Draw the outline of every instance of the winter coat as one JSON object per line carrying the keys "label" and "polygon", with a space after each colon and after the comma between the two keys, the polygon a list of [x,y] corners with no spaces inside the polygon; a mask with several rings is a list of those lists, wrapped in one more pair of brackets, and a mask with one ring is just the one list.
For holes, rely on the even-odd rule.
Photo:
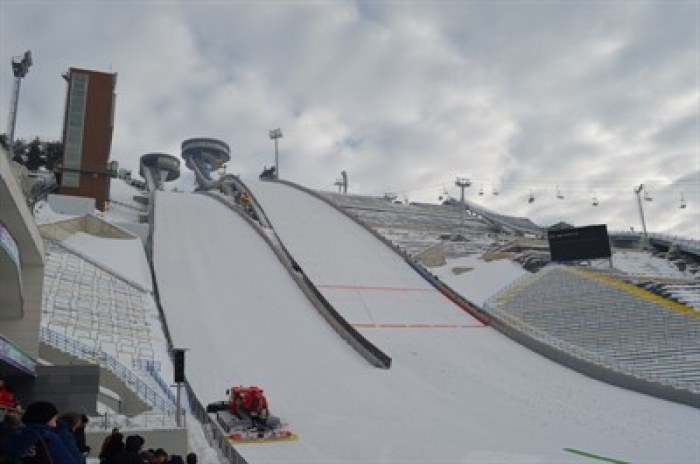
{"label": "winter coat", "polygon": [[105,464],[112,464],[115,462],[115,458],[124,450],[125,445],[123,440],[123,436],[120,432],[116,434],[112,434],[108,436],[103,444],[101,452],[99,454],[100,463]]}
{"label": "winter coat", "polygon": [[144,442],[140,436],[128,436],[125,444],[125,448],[118,454],[117,454],[112,462],[115,464],[144,464],[145,462],[140,455],[140,450]]}
{"label": "winter coat", "polygon": [[30,424],[15,432],[9,440],[7,444],[7,456],[8,462],[15,462],[20,461],[25,464],[82,464],[68,450],[61,439],[50,426],[42,424]]}
{"label": "winter coat", "polygon": [[73,431],[72,431],[68,422],[61,420],[57,420],[56,433],[61,439],[67,449],[76,460],[81,463],[85,463],[85,459],[80,451],[77,445],[77,440]]}

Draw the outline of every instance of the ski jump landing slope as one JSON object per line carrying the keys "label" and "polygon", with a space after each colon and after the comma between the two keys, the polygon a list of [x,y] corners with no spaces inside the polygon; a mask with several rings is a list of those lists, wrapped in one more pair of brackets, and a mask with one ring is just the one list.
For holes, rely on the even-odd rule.
{"label": "ski jump landing slope", "polygon": [[522,347],[489,327],[484,327],[437,292],[396,254],[357,224],[318,199],[288,185],[255,181],[248,183],[282,241],[309,278],[344,317],[392,358],[392,368],[378,375],[383,379],[369,385],[366,377],[354,379],[350,372],[343,374],[341,383],[364,393],[340,399],[345,403],[357,401],[353,414],[338,414],[337,405],[332,409],[333,420],[327,423],[312,421],[308,427],[331,428],[337,433],[326,446],[328,458],[348,462],[585,462],[593,459],[567,450],[576,450],[598,457],[633,462],[700,462],[700,411],[602,383],[565,368]]}

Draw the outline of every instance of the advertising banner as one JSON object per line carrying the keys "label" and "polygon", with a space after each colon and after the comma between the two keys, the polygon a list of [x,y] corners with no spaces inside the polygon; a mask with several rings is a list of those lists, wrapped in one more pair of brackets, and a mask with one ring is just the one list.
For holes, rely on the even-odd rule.
{"label": "advertising banner", "polygon": [[11,364],[16,367],[29,374],[35,375],[36,371],[36,362],[31,357],[15,346],[8,340],[0,335],[0,359],[7,363]]}

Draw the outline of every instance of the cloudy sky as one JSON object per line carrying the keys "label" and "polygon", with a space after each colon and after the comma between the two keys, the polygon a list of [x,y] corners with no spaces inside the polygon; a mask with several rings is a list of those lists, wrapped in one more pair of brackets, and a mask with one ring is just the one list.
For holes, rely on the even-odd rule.
{"label": "cloudy sky", "polygon": [[[154,151],[178,154],[183,139],[200,136],[220,138],[231,145],[233,156],[226,169],[247,179],[274,163],[274,146],[267,131],[280,126],[280,176],[313,188],[330,190],[343,169],[349,174],[349,192],[379,195],[393,191],[403,200],[436,202],[444,190],[457,197],[456,176],[472,180],[467,197],[503,214],[527,216],[543,226],[563,219],[578,225],[605,223],[612,229],[641,229],[634,187],[644,183],[653,201],[643,202],[648,229],[700,239],[700,7],[698,1],[516,1],[237,1],[233,0],[131,1],[0,0],[0,122],[5,130],[12,87],[11,57],[31,49],[35,63],[23,81],[16,137],[60,138],[66,84],[60,74],[71,66],[119,73],[116,122],[111,157],[137,172],[139,155]],[[193,174],[186,172],[180,183],[191,186]],[[679,209],[682,194],[688,207]]]}

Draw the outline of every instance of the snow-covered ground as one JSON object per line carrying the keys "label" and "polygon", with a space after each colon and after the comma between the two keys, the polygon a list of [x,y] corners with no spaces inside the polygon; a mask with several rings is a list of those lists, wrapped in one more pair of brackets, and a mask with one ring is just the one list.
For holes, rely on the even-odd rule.
{"label": "snow-covered ground", "polygon": [[[240,217],[214,201],[197,195],[159,193],[156,208],[156,268],[163,302],[175,343],[188,350],[187,376],[202,403],[222,399],[224,390],[233,384],[258,383],[265,389],[273,408],[300,436],[299,442],[238,447],[249,462],[584,462],[591,459],[565,451],[569,447],[601,456],[636,462],[700,462],[697,432],[700,422],[697,410],[603,384],[573,372],[532,353],[442,302],[398,267],[386,272],[392,253],[367,241],[367,233],[317,201],[288,190],[274,193],[252,183],[255,191],[284,241],[306,272],[352,323],[395,321],[434,325],[433,329],[362,328],[364,334],[394,358],[392,369],[385,371],[372,368],[332,331],[296,287],[267,246]],[[432,272],[477,305],[526,272],[509,260],[485,261],[478,255],[452,260]],[[144,251],[133,245],[114,246],[113,240],[78,236],[69,238],[71,245],[143,282]],[[672,266],[627,252],[613,258],[614,266],[627,272],[673,274]],[[219,462],[193,418],[188,419],[190,446],[205,463]],[[166,367],[165,378],[172,373],[164,346],[156,355]],[[128,203],[132,188],[118,191],[119,203]],[[123,222],[125,216],[111,217],[108,210],[105,219]],[[464,327],[436,329],[447,322]],[[414,290],[393,293],[387,289]]]}

